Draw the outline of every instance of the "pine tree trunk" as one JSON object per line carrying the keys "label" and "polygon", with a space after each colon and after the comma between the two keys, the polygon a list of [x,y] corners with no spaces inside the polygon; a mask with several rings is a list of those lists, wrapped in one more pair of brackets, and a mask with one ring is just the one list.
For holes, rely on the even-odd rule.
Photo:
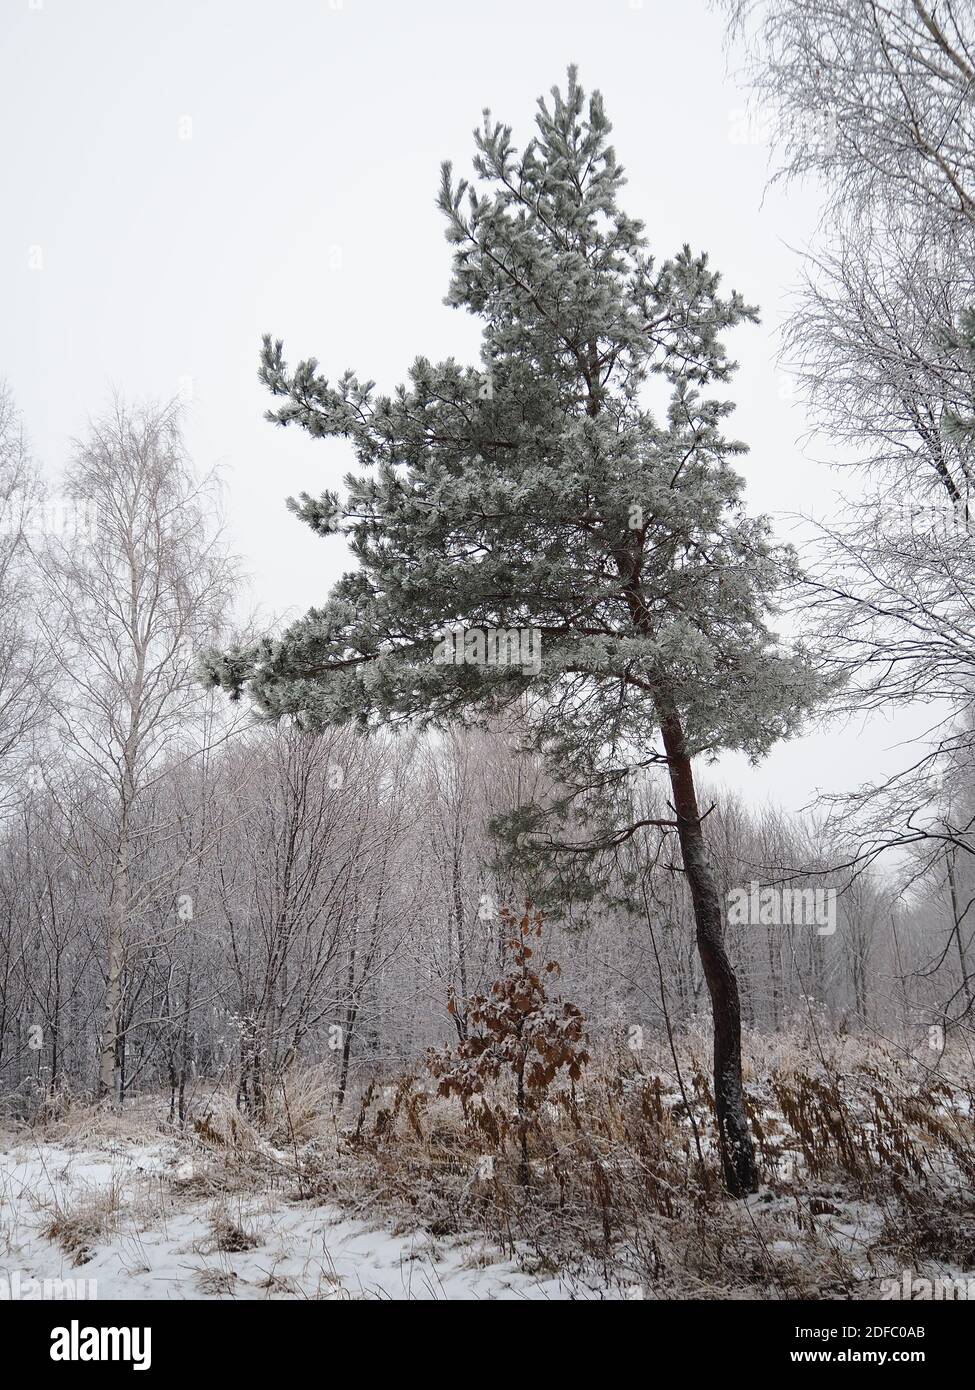
{"label": "pine tree trunk", "polygon": [[741,1197],[758,1189],[758,1172],[745,1109],[742,1077],[740,1000],[736,976],[725,947],[721,905],[705,845],[692,771],[679,715],[672,701],[661,695],[656,702],[668,764],[683,865],[692,896],[698,949],[711,999],[714,1031],[714,1093],[725,1182],[730,1196]]}

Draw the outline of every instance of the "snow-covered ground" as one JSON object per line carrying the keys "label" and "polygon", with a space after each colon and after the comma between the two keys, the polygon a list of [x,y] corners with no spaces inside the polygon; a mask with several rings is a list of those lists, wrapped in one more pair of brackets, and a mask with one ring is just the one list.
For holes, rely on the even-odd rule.
{"label": "snow-covered ground", "polygon": [[[621,1291],[544,1274],[536,1278],[479,1240],[438,1239],[422,1234],[393,1235],[346,1218],[334,1208],[288,1201],[284,1194],[190,1196],[194,1159],[171,1143],[110,1140],[90,1148],[37,1142],[27,1139],[0,1152],[0,1296],[29,1296],[30,1280],[92,1280],[98,1300],[212,1298],[443,1299],[589,1299],[622,1297]],[[60,1216],[68,1240],[44,1234]]]}

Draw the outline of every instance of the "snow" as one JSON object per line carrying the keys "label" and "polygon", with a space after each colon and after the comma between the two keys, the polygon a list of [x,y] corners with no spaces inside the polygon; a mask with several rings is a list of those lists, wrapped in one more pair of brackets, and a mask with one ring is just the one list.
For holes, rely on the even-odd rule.
{"label": "snow", "polygon": [[[558,1276],[534,1277],[478,1237],[435,1239],[425,1233],[393,1234],[347,1218],[337,1208],[292,1202],[275,1193],[196,1197],[182,1193],[172,1180],[192,1178],[195,1159],[173,1144],[112,1141],[97,1149],[30,1142],[0,1154],[0,1288],[7,1290],[27,1280],[95,1280],[97,1299],[265,1299],[269,1298],[462,1300],[622,1298],[626,1291]],[[42,1233],[58,1211],[70,1213],[100,1206],[113,1212],[108,1228],[74,1256]],[[213,1224],[226,1219],[258,1243],[251,1249],[218,1249]]]}

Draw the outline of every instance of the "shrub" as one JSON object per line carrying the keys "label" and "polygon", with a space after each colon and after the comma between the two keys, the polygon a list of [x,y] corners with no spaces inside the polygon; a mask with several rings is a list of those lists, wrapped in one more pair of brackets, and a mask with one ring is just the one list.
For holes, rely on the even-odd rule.
{"label": "shrub", "polygon": [[[507,951],[505,972],[492,986],[488,996],[477,995],[468,1000],[467,1019],[473,1033],[452,1049],[430,1053],[430,1068],[439,1081],[440,1096],[459,1095],[468,1115],[472,1097],[484,1098],[486,1086],[502,1078],[510,1078],[515,1088],[521,1183],[527,1186],[530,1175],[528,1147],[529,1130],[557,1077],[563,1072],[573,1081],[578,1080],[587,1061],[585,1018],[573,1004],[549,999],[544,980],[560,973],[558,963],[552,960],[536,969],[532,941],[541,942],[543,919],[541,912],[531,913],[529,904],[519,923],[507,907],[501,913]],[[502,1139],[511,1127],[503,1113],[483,1103],[477,1111],[481,1125]],[[448,1007],[453,1013],[457,1005],[452,998]]]}

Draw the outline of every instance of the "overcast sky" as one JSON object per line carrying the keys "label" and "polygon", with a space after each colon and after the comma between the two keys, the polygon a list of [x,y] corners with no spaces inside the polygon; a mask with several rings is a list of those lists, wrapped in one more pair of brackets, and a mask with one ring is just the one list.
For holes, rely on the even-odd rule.
{"label": "overcast sky", "polygon": [[[391,389],[417,354],[477,361],[477,323],[443,304],[450,258],[435,200],[442,158],[467,173],[474,128],[485,105],[527,137],[537,98],[577,62],[583,84],[602,89],[629,182],[624,204],[645,221],[653,250],[666,257],[685,241],[708,252],[726,280],[763,309],[763,324],[736,329],[730,347],[741,363],[732,429],[753,451],[743,462],[750,508],[774,513],[785,536],[788,513],[829,510],[831,496],[850,481],[814,462],[802,445],[804,420],[775,364],[774,332],[799,269],[795,251],[813,235],[819,206],[816,189],[765,192],[769,161],[759,122],[742,120],[747,98],[727,70],[720,19],[699,0],[238,0],[32,0],[0,0],[0,114],[4,214],[0,222],[0,373],[10,384],[40,460],[55,475],[76,436],[117,386],[130,398],[191,395],[186,434],[197,466],[224,472],[230,536],[251,577],[252,597],[268,614],[297,613],[320,598],[345,564],[342,541],[318,539],[284,509],[286,495],[335,485],[352,460],[347,445],[274,428],[261,418],[269,402],[255,375],[261,333],[284,337],[289,358],[315,354],[329,376],[349,365]],[[900,764],[890,745],[919,722],[878,722],[810,736],[776,750],[757,772],[733,757],[722,761],[719,778],[758,803],[770,798],[789,808]]]}

